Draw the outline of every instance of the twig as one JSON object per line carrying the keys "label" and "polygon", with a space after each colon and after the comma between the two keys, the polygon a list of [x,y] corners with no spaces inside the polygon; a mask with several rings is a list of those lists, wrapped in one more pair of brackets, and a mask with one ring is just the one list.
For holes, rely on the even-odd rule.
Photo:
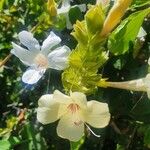
{"label": "twig", "polygon": [[117,126],[114,121],[111,121],[110,126],[112,126],[115,131],[119,134],[122,134],[120,130]]}
{"label": "twig", "polygon": [[135,127],[131,135],[130,134],[130,139],[126,147],[126,149],[128,149],[133,139],[137,129],[137,127]]}
{"label": "twig", "polygon": [[9,54],[4,58],[6,59],[2,59],[4,60],[0,63],[0,68],[9,60],[12,55],[11,53]]}
{"label": "twig", "polygon": [[131,113],[133,111],[142,99],[144,95],[144,92],[139,99],[135,104],[130,111]]}

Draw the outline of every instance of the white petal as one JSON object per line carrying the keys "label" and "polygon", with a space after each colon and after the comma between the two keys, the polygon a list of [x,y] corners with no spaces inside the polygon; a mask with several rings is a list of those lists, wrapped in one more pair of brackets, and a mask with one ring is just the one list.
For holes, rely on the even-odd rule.
{"label": "white petal", "polygon": [[38,103],[39,107],[45,107],[49,108],[54,105],[55,105],[55,101],[53,99],[53,94],[44,94],[46,95],[42,95],[39,100]]}
{"label": "white petal", "polygon": [[70,93],[70,95],[74,102],[79,105],[82,109],[85,109],[87,106],[87,102],[86,95],[84,93],[78,92],[72,92],[74,93]]}
{"label": "white petal", "polygon": [[31,67],[23,74],[22,79],[23,82],[29,84],[36,84],[34,83],[38,82],[38,80],[42,77],[45,72],[45,69],[38,70],[34,68],[31,68]]}
{"label": "white petal", "polygon": [[140,38],[146,36],[147,34],[143,28],[141,27],[140,27],[137,37]]}
{"label": "white petal", "polygon": [[67,108],[70,103],[72,103],[72,101],[70,97],[64,94],[57,90],[55,90],[53,95],[53,99],[56,103],[60,104],[59,109],[58,116],[60,117],[66,113],[67,112]]}
{"label": "white petal", "polygon": [[97,4],[101,4],[104,8],[105,7],[109,6],[110,2],[110,0],[97,0]]}
{"label": "white petal", "polygon": [[18,34],[18,35],[20,42],[30,50],[35,52],[39,52],[40,50],[40,46],[38,41],[34,38],[32,33],[25,31],[23,31]]}
{"label": "white petal", "polygon": [[38,102],[39,106],[37,110],[37,117],[38,121],[42,123],[43,124],[47,124],[55,121],[59,119],[58,117],[59,105],[55,103],[55,101],[53,99],[53,95],[47,94],[48,95],[43,95],[39,100]]}
{"label": "white petal", "polygon": [[62,70],[66,68],[68,64],[68,57],[71,52],[69,48],[70,47],[65,46],[61,46],[63,47],[60,47],[51,52],[48,56],[49,62],[49,68],[52,68],[58,70]]}
{"label": "white petal", "polygon": [[150,89],[150,74],[147,74],[145,78],[143,78],[144,85],[148,88]]}
{"label": "white petal", "polygon": [[79,8],[81,12],[85,12],[86,10],[86,5],[84,4],[80,4],[82,5],[76,5],[71,8],[78,7]]}
{"label": "white petal", "polygon": [[70,97],[64,94],[57,90],[55,90],[53,96],[53,100],[62,105],[65,104],[63,105],[67,105],[71,103],[72,103],[72,101]]}
{"label": "white petal", "polygon": [[84,121],[91,125],[92,126],[96,128],[102,128],[108,125],[108,124],[110,120],[110,115],[108,105],[106,103],[102,103],[97,101],[91,100],[93,101],[89,101],[88,104],[87,102],[88,108],[86,112],[83,111],[84,117]]}
{"label": "white petal", "polygon": [[[148,74],[147,75],[145,78],[143,78],[144,85],[147,91],[148,98],[150,98],[150,73]],[[149,60],[150,60],[150,59],[149,58]]]}
{"label": "white petal", "polygon": [[67,29],[72,29],[73,27],[70,21],[69,14],[67,13],[65,14],[64,15],[66,19],[66,25]]}
{"label": "white petal", "polygon": [[61,40],[58,36],[53,33],[55,32],[50,32],[50,35],[45,39],[41,48],[41,51],[42,53],[47,55],[52,47],[56,46],[57,45],[61,42]]}
{"label": "white petal", "polygon": [[67,114],[63,116],[60,120],[57,127],[57,132],[58,136],[62,137],[63,138],[67,139],[71,141],[76,141],[81,140],[79,139],[83,136],[84,130],[84,124],[77,115]]}
{"label": "white petal", "polygon": [[51,109],[46,107],[40,108],[37,109],[37,120],[43,124],[46,124],[54,122],[59,119],[57,114],[58,112],[58,108],[59,108],[57,104],[56,106],[51,108]]}
{"label": "white petal", "polygon": [[31,66],[35,63],[33,61],[36,55],[36,54],[23,48],[20,46],[12,42],[13,49],[11,51],[12,55],[13,54],[21,60],[25,65]]}
{"label": "white petal", "polygon": [[149,100],[150,98],[150,89],[147,89],[147,93]]}
{"label": "white petal", "polygon": [[57,14],[61,14],[68,13],[71,7],[70,2],[70,0],[63,0],[61,7],[58,9],[57,10]]}

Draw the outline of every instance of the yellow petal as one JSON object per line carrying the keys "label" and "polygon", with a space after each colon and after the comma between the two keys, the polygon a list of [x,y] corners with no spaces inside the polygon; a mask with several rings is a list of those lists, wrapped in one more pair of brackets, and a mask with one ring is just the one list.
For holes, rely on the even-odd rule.
{"label": "yellow petal", "polygon": [[37,117],[38,121],[42,123],[43,124],[47,124],[55,121],[59,119],[59,114],[58,116],[59,110],[59,104],[57,103],[53,100],[53,95],[51,94],[52,95],[48,94],[47,94],[45,95],[44,95],[39,99],[38,104],[39,106],[37,110]]}
{"label": "yellow petal", "polygon": [[83,109],[87,107],[87,102],[86,95],[80,92],[72,92],[74,93],[70,93],[70,96],[74,103],[78,104],[82,109],[83,107]]}
{"label": "yellow petal", "polygon": [[67,139],[71,141],[76,141],[81,140],[79,139],[83,136],[84,130],[84,124],[80,119],[78,115],[68,114],[67,114],[63,116],[60,120],[57,127],[57,132],[58,136],[59,136],[63,138]]}
{"label": "yellow petal", "polygon": [[108,125],[108,124],[110,120],[110,115],[108,105],[106,103],[102,103],[97,101],[92,100],[93,101],[89,101],[87,104],[87,108],[88,107],[86,111],[83,111],[83,113],[84,121],[91,125],[92,126],[96,128],[102,128]]}

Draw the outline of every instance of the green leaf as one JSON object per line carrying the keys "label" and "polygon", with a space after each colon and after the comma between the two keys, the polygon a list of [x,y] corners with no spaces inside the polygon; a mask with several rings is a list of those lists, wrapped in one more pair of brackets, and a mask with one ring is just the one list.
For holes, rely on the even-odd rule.
{"label": "green leaf", "polygon": [[84,140],[84,135],[78,142],[74,142],[70,141],[70,149],[73,150],[79,150],[79,149],[82,145],[83,144],[85,139]]}
{"label": "green leaf", "polygon": [[144,6],[145,5],[150,4],[150,1],[148,0],[133,0],[133,6],[132,4],[131,8]]}
{"label": "green leaf", "polygon": [[0,3],[0,10],[4,9],[3,8],[3,7],[5,0],[1,0]]}
{"label": "green leaf", "polygon": [[0,143],[0,149],[5,150],[9,150],[11,146],[10,142],[6,140],[1,140]]}
{"label": "green leaf", "polygon": [[115,55],[120,55],[125,53],[129,50],[129,46],[130,42],[134,42],[135,39],[138,33],[144,19],[144,17],[150,13],[150,8],[146,9],[145,9],[132,14],[126,19],[113,31],[109,37],[108,44],[108,49]]}
{"label": "green leaf", "polygon": [[77,6],[72,8],[71,8],[69,12],[69,18],[71,23],[73,24],[77,21],[75,20],[82,20],[83,18],[82,12],[80,10]]}
{"label": "green leaf", "polygon": [[116,150],[125,150],[125,148],[121,145],[117,144],[117,146]]}
{"label": "green leaf", "polygon": [[26,149],[32,150],[33,149],[38,149],[42,150],[46,149],[45,141],[44,140],[41,136],[41,135],[38,130],[36,130],[34,125],[30,122],[26,124],[23,129],[21,135],[22,133],[22,138],[23,136],[24,140],[27,140],[27,142],[23,144],[23,147]]}
{"label": "green leaf", "polygon": [[7,140],[5,139],[0,141],[0,150],[10,150],[10,148],[12,148],[16,145],[22,142],[21,141],[18,137],[11,137]]}
{"label": "green leaf", "polygon": [[144,135],[144,145],[150,147],[150,125],[148,124],[143,124],[138,128],[138,132],[140,135]]}
{"label": "green leaf", "polygon": [[146,145],[150,145],[150,126],[149,126],[145,133],[144,138],[144,144]]}

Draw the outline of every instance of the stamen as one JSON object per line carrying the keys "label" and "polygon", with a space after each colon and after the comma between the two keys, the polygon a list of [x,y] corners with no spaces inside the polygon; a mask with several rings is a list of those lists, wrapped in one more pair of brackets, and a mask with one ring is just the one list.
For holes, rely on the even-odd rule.
{"label": "stamen", "polygon": [[73,103],[71,104],[67,107],[71,112],[72,114],[76,113],[79,109],[80,108],[79,105]]}
{"label": "stamen", "polygon": [[91,131],[93,130],[85,123],[85,124],[88,129],[94,136],[99,137],[102,135],[98,135],[93,132],[95,131]]}
{"label": "stamen", "polygon": [[42,54],[38,54],[35,58],[34,61],[38,67],[47,68],[48,64],[48,61],[46,57]]}

